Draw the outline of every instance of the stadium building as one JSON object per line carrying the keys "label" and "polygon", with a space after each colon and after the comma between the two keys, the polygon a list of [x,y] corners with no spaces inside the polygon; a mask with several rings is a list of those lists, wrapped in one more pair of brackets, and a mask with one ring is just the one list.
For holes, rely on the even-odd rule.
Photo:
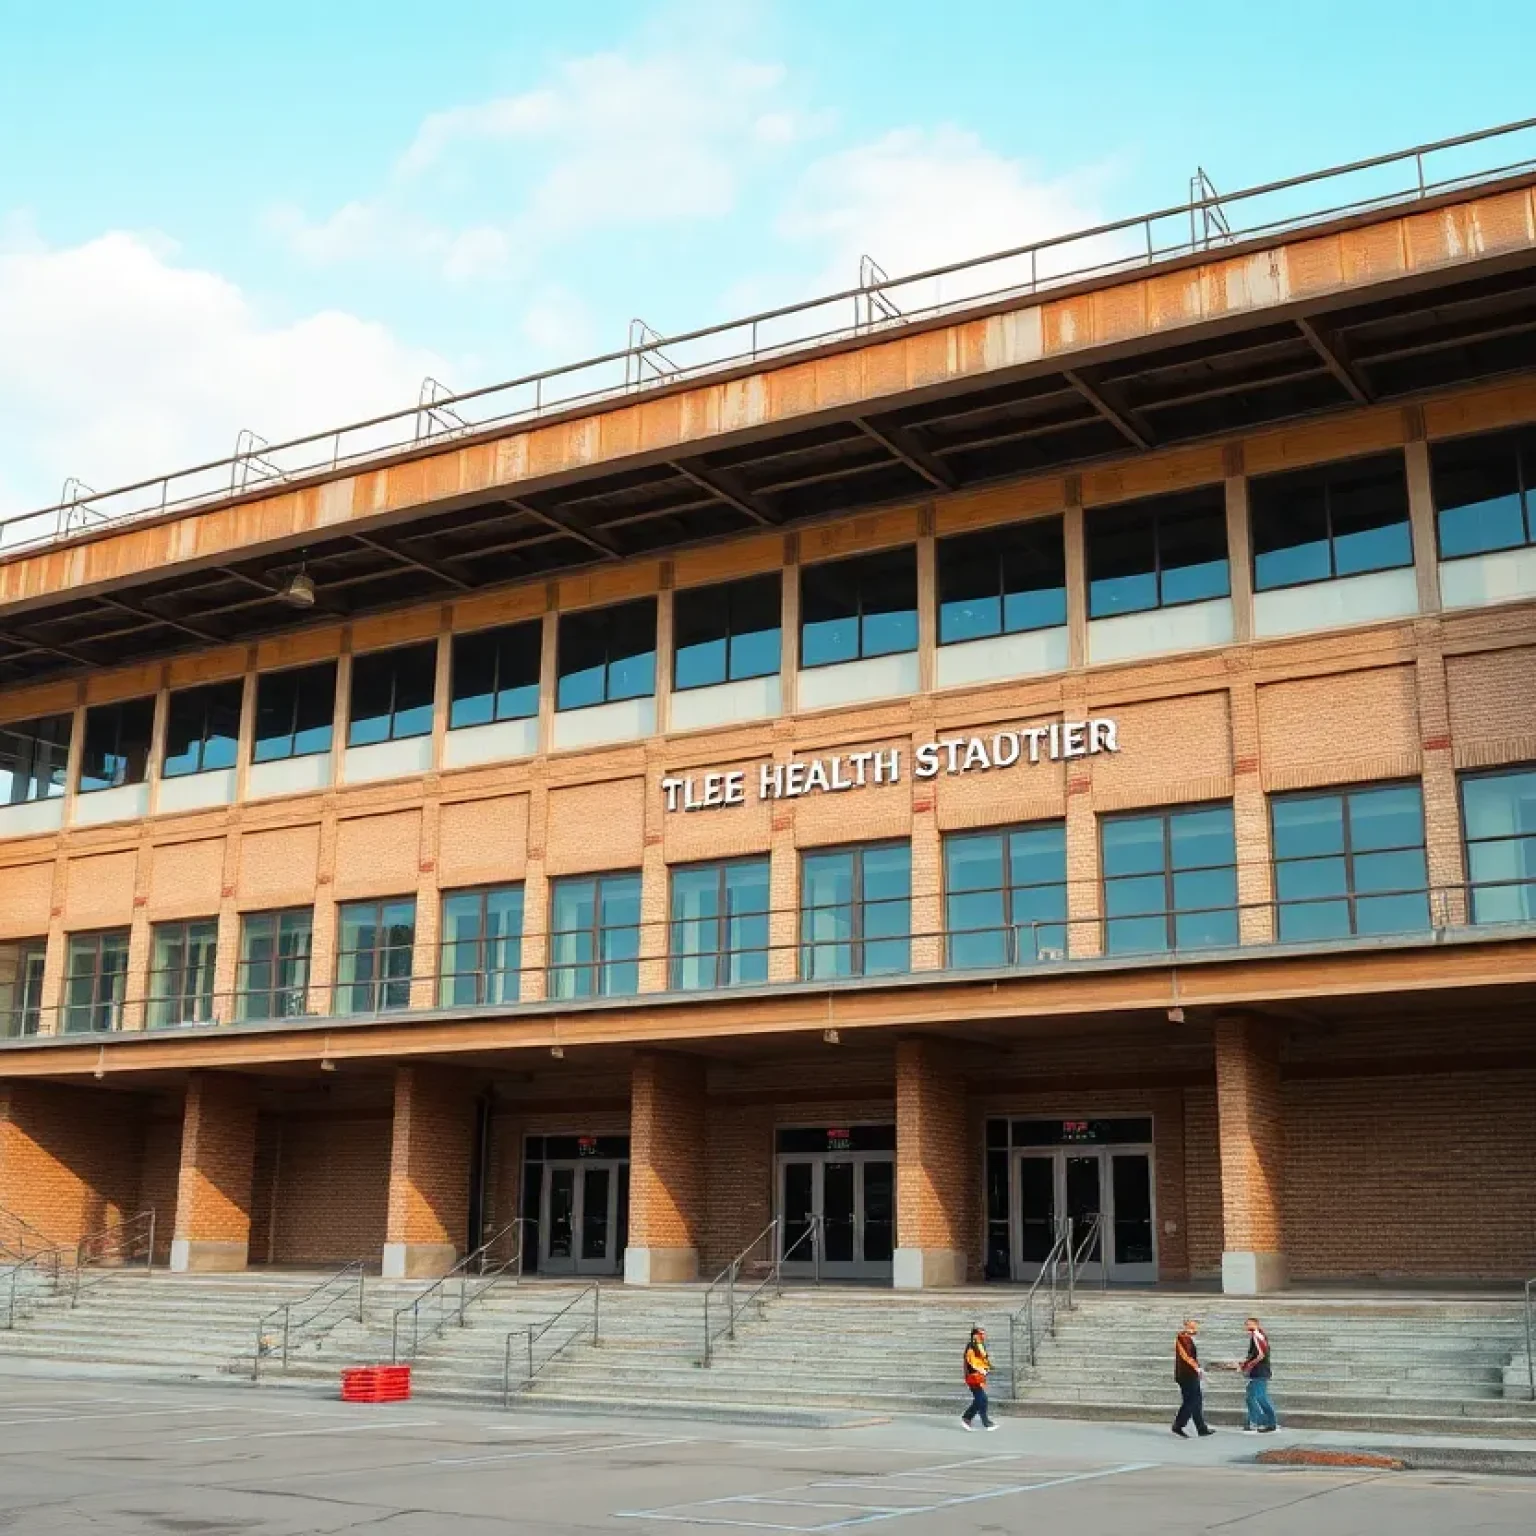
{"label": "stadium building", "polygon": [[711,1276],[770,1225],[789,1272],[921,1288],[1031,1279],[1069,1216],[1110,1283],[1219,1280],[1234,1293],[1353,1278],[1513,1280],[1536,1267],[1536,174],[1505,130],[1164,212],[956,267],[745,320],[457,398],[429,383],[415,410],[286,445],[245,435],[232,459],[10,521],[0,572],[0,1208],[57,1244],[153,1214],[157,1254],[179,1271],[370,1262],[392,1276],[434,1276],[485,1242],[520,1253],[524,1271],[664,1282]]}

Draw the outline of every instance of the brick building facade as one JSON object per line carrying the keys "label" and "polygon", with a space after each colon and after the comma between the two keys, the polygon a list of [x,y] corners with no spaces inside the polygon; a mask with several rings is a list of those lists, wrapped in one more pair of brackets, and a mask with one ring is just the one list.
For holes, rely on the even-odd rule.
{"label": "brick building facade", "polygon": [[[915,1287],[1029,1279],[1063,1227],[1115,1281],[1217,1277],[1238,1292],[1358,1276],[1523,1278],[1536,1255],[1536,366],[1527,341],[1536,205],[1519,179],[1261,242],[842,341],[808,356],[569,410],[562,420],[415,445],[382,466],[239,493],[0,557],[0,747],[13,789],[0,819],[0,1206],[62,1244],[153,1209],[157,1246],[176,1269],[373,1261],[393,1275],[435,1275],[484,1242],[538,1270],[665,1282],[711,1274],[756,1240],[813,1271]],[[1025,394],[1060,368],[1111,437],[968,477],[963,450],[910,415],[937,400],[986,420],[1005,385]],[[1288,396],[1238,368],[1223,377],[1232,416],[1159,435],[1169,407],[1110,381],[1115,357],[1136,357],[1143,377],[1219,373],[1238,336],[1250,371],[1300,315],[1314,370],[1340,397]],[[608,474],[626,506],[688,451],[681,479],[742,525],[700,537],[695,506],[583,522],[552,499]],[[742,466],[825,447],[843,417],[893,457],[818,471],[834,499],[799,511]],[[527,548],[566,541],[536,578],[510,579],[452,543],[492,493]],[[176,608],[152,586],[183,564],[193,584],[230,569],[266,595]],[[1446,325],[1465,313],[1467,333],[1378,352],[1324,343],[1349,327]],[[145,621],[130,644],[79,617],[89,601]],[[1435,345],[1455,364],[1394,383],[1399,355]],[[273,594],[313,569],[321,606],[297,616]],[[417,539],[396,564],[354,575],[343,563]],[[1516,306],[1496,356],[1485,337],[1495,302]]]}

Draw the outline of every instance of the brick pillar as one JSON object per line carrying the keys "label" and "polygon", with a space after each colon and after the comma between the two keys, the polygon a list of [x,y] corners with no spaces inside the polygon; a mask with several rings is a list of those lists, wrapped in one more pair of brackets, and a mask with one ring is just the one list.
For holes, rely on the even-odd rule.
{"label": "brick pillar", "polygon": [[896,1166],[897,1246],[894,1257],[894,1286],[899,1289],[921,1289],[962,1284],[966,1277],[965,1227],[967,1182],[965,1090],[961,1075],[944,1060],[945,1048],[924,1040],[898,1040],[896,1048]]}
{"label": "brick pillar", "polygon": [[1282,1229],[1284,1128],[1279,1069],[1279,1042],[1274,1030],[1259,1019],[1239,1016],[1219,1018],[1214,1026],[1223,1222],[1222,1284],[1226,1293],[1252,1295],[1285,1288],[1287,1281]]}
{"label": "brick pillar", "polygon": [[198,1072],[189,1078],[185,1098],[175,1217],[170,1266],[176,1272],[240,1271],[247,1266],[255,1153],[256,1111],[247,1087],[240,1079]]}
{"label": "brick pillar", "polygon": [[624,1257],[625,1282],[640,1285],[695,1280],[698,1275],[706,1212],[706,1089],[703,1063],[687,1057],[646,1052],[636,1057],[632,1077],[630,1201],[629,1237]]}
{"label": "brick pillar", "polygon": [[467,1237],[471,1158],[475,1119],[473,1083],[462,1075],[445,1069],[422,1066],[403,1066],[396,1069],[387,1227],[383,1256],[383,1277],[396,1279],[438,1276],[449,1271],[462,1255]]}

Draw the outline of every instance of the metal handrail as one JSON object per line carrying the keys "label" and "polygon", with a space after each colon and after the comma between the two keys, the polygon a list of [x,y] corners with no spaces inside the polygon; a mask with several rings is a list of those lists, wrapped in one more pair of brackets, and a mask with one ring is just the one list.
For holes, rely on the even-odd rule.
{"label": "metal handrail", "polygon": [[[282,1370],[287,1371],[294,1334],[318,1337],[331,1329],[341,1318],[331,1316],[340,1300],[351,1301],[355,1290],[356,1321],[364,1323],[364,1292],[366,1261],[359,1259],[351,1262],[327,1277],[305,1294],[266,1313],[257,1322],[252,1374],[253,1381],[259,1381],[264,1356],[275,1352],[280,1354]],[[268,1325],[281,1318],[280,1342],[275,1339],[269,1344]],[[294,1320],[294,1314],[313,1302],[317,1303],[313,1309]],[[324,1328],[315,1328],[316,1324],[328,1319]]]}
{"label": "metal handrail", "polygon": [[[1530,172],[1535,161],[1503,146],[1479,169],[1430,179],[1425,170],[1426,156],[1509,138],[1536,128],[1536,119],[1523,119],[1133,216],[888,279],[861,270],[858,286],[666,337],[647,331],[620,350],[456,394],[433,394],[427,441],[464,441],[550,414],[717,374],[770,358],[779,359],[865,335],[865,314],[872,303],[886,316],[880,325],[896,328],[1093,278],[1204,252],[1207,243],[1183,227],[1215,211],[1233,242],[1302,229],[1339,216],[1376,211]],[[232,455],[0,519],[0,541],[10,553],[71,538],[83,509],[107,523],[224,501],[243,491],[254,454],[243,433]],[[421,399],[396,411],[260,447],[262,481],[288,485],[382,459],[421,443]],[[1404,188],[1288,210],[1285,193],[1389,167],[1405,169]],[[977,277],[958,298],[943,300],[941,281],[966,272]],[[45,532],[7,542],[6,530],[38,522]],[[916,304],[897,296],[918,286],[933,291],[934,299]],[[475,420],[463,406],[496,398],[488,414]],[[1238,204],[1249,204],[1251,222],[1240,226],[1231,219]],[[663,345],[675,361],[669,369],[656,366]],[[1266,210],[1254,202],[1276,198],[1281,206]],[[1165,225],[1179,233],[1171,241],[1160,230]]]}
{"label": "metal handrail", "polygon": [[1017,1351],[1017,1332],[1021,1322],[1025,1325],[1028,1348],[1028,1364],[1032,1370],[1037,1365],[1037,1354],[1034,1310],[1036,1299],[1044,1287],[1050,1299],[1050,1317],[1047,1330],[1054,1336],[1056,1321],[1056,1294],[1059,1270],[1064,1256],[1070,1252],[1072,1222],[1065,1218],[1058,1226],[1057,1235],[1026,1295],[1023,1305],[1009,1317],[1010,1386],[1013,1396],[1017,1399],[1019,1378]]}
{"label": "metal handrail", "polygon": [[[1075,1309],[1075,1295],[1077,1279],[1096,1241],[1102,1242],[1104,1219],[1102,1212],[1096,1212],[1087,1223],[1081,1242],[1069,1246],[1067,1254],[1068,1264],[1067,1310]],[[1099,1259],[1101,1288],[1107,1288],[1107,1275],[1108,1265],[1101,1245]],[[1068,1227],[1076,1225],[1069,1218]]]}
{"label": "metal handrail", "polygon": [[[152,1208],[115,1222],[81,1239],[77,1246],[70,1293],[70,1307],[77,1305],[82,1292],[101,1283],[120,1270],[132,1266],[141,1238],[143,1243],[144,1273],[150,1276],[154,1266],[156,1211]],[[87,1281],[84,1277],[88,1269],[104,1270],[93,1280]]]}
{"label": "metal handrail", "polygon": [[[414,1358],[422,1344],[441,1334],[452,1320],[464,1327],[467,1308],[487,1293],[515,1266],[520,1276],[523,1253],[523,1229],[528,1219],[519,1217],[504,1225],[407,1304],[395,1309],[391,1327],[391,1360],[396,1363]],[[492,1264],[490,1255],[511,1234],[517,1239],[509,1255]],[[402,1318],[410,1314],[409,1352],[402,1354]],[[422,1331],[422,1309],[428,1302],[436,1308],[437,1315]],[[450,1299],[450,1291],[457,1285],[457,1303]],[[476,1277],[484,1282],[475,1290],[471,1285]]]}
{"label": "metal handrail", "polygon": [[[35,1254],[57,1246],[39,1229],[20,1215],[4,1207],[0,1207],[0,1255],[5,1255],[8,1263],[18,1263]],[[37,1239],[36,1244],[28,1245],[28,1237]]]}
{"label": "metal handrail", "polygon": [[[777,1236],[781,1220],[776,1217],[743,1249],[730,1262],[705,1289],[703,1297],[703,1338],[704,1344],[702,1362],[706,1367],[711,1363],[713,1339],[723,1333],[733,1338],[736,1313],[734,1292],[741,1270],[751,1254],[768,1239],[773,1241],[769,1252],[777,1254]],[[710,1321],[711,1298],[723,1285],[726,1291],[726,1323],[719,1331],[712,1331]]]}
{"label": "metal handrail", "polygon": [[[783,1295],[783,1268],[796,1252],[809,1242],[813,1266],[813,1283],[820,1285],[825,1226],[825,1216],[813,1214],[806,1217],[806,1230],[786,1249],[776,1250],[776,1256],[764,1278],[739,1302],[735,1302],[733,1291],[730,1322],[733,1330],[735,1319],[757,1303],[769,1286],[773,1286],[776,1298]],[[707,1348],[703,1364],[707,1366],[712,1362]]]}
{"label": "metal handrail", "polygon": [[14,1330],[19,1310],[25,1305],[25,1298],[21,1293],[22,1275],[35,1271],[39,1278],[39,1284],[50,1284],[55,1294],[59,1290],[66,1257],[73,1258],[76,1252],[75,1245],[58,1245],[39,1251],[11,1265],[0,1274],[0,1285],[6,1289],[5,1328]]}
{"label": "metal handrail", "polygon": [[574,1331],[539,1363],[535,1364],[535,1343],[551,1330],[557,1323],[590,1295],[593,1304],[591,1342],[593,1348],[600,1344],[600,1308],[601,1286],[595,1280],[543,1322],[508,1332],[504,1345],[503,1408],[509,1405],[511,1393],[511,1362],[513,1341],[520,1337],[526,1339],[527,1355],[527,1370],[520,1390],[526,1390],[537,1374],[576,1340],[578,1333]]}
{"label": "metal handrail", "polygon": [[1528,1386],[1530,1400],[1536,1403],[1536,1276],[1524,1282],[1525,1331]]}

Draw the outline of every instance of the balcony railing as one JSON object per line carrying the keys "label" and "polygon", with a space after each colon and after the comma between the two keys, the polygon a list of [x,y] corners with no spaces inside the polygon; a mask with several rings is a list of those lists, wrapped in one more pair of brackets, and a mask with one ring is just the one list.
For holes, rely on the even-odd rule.
{"label": "balcony railing", "polygon": [[867,260],[856,287],[704,328],[663,337],[641,325],[625,349],[454,395],[429,378],[417,403],[388,414],[273,444],[243,430],[231,456],[98,493],[72,480],[58,504],[0,520],[0,550],[9,553],[99,531],[102,525],[205,505],[350,469],[413,449],[494,433],[556,413],[704,378],[818,348],[1044,292],[1072,283],[1122,273],[1254,238],[1273,237],[1343,216],[1366,214],[1522,174],[1536,168],[1536,117],[1219,195],[1206,184],[1188,202],[892,279]]}
{"label": "balcony railing", "polygon": [[[1127,919],[1101,913],[959,928],[914,926],[880,938],[880,944],[902,946],[906,963],[869,973],[825,969],[825,952],[854,955],[854,939],[808,941],[800,937],[742,947],[668,953],[665,938],[675,925],[667,919],[606,929],[638,956],[585,963],[595,985],[574,993],[561,982],[570,965],[528,965],[483,972],[431,972],[377,981],[313,981],[283,989],[284,1008],[272,1009],[273,991],[204,992],[189,1000],[182,1019],[164,1025],[163,997],[132,996],[28,1009],[10,1039],[51,1035],[90,1039],[120,1032],[153,1034],[348,1019],[388,1019],[418,1015],[499,1017],[531,1005],[634,998],[648,1002],[774,989],[885,983],[904,976],[953,981],[971,976],[1102,968],[1106,962],[1157,964],[1266,957],[1416,942],[1464,943],[1491,936],[1536,932],[1536,882],[1515,881],[1448,884],[1328,900],[1352,915],[1357,901],[1410,897],[1423,919],[1356,931],[1283,938],[1288,912],[1322,903],[1266,900],[1195,911],[1185,908],[1136,915],[1136,920],[1163,920],[1170,942],[1133,948],[1115,941],[1115,926]],[[1176,918],[1219,919],[1223,937],[1180,943]],[[697,962],[699,976],[741,975],[736,983],[678,987],[679,961]],[[604,968],[622,968],[624,986],[595,984]],[[757,914],[798,924],[797,911]],[[732,963],[743,956],[759,961],[749,969]]]}

